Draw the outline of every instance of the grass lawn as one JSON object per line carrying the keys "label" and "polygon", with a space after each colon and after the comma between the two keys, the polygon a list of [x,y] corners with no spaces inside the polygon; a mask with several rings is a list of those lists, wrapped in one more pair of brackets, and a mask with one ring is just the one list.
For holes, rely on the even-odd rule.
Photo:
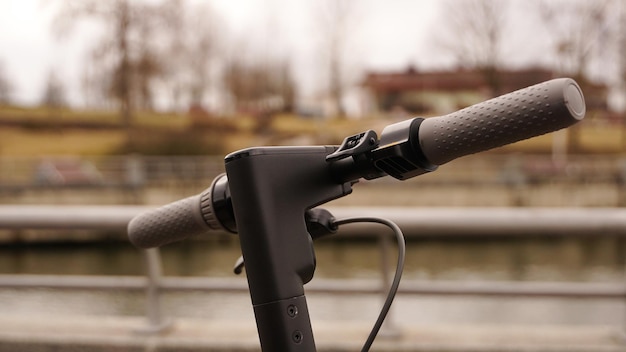
{"label": "grass lawn", "polygon": [[110,130],[87,130],[75,129],[55,131],[47,130],[28,130],[17,128],[2,128],[0,131],[0,155],[9,156],[66,155],[95,155],[106,154],[112,150],[117,149],[125,142],[125,135],[122,131]]}
{"label": "grass lawn", "polygon": [[[379,135],[385,126],[395,122],[381,119],[335,120],[304,119],[289,115],[279,115],[270,120],[263,121],[247,116],[224,118],[197,122],[185,114],[176,114],[137,112],[134,121],[134,136],[145,136],[142,131],[148,130],[156,134],[153,139],[142,138],[156,144],[164,135],[175,139],[184,138],[189,131],[202,138],[216,138],[226,151],[232,151],[251,146],[300,143],[311,144],[338,144],[347,136],[370,129],[375,130]],[[116,112],[78,111],[63,109],[52,110],[43,108],[0,107],[0,121],[11,122],[0,128],[0,156],[79,155],[97,155],[114,153],[122,149],[127,140],[127,132],[121,128],[121,122]],[[587,153],[606,153],[623,154],[626,141],[626,128],[613,125],[592,123],[589,119],[573,129],[537,137],[504,147],[504,152],[551,153],[554,141],[560,141],[565,146],[566,139],[576,135],[580,151]],[[15,123],[28,121],[21,127]],[[55,127],[57,121],[62,123]],[[94,128],[101,125],[105,128]]]}

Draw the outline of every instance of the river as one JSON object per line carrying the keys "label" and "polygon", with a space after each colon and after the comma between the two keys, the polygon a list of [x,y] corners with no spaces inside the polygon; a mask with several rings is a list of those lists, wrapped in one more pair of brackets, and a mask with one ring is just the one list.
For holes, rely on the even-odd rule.
{"label": "river", "polygon": [[[626,245],[624,239],[611,237],[561,238],[519,238],[451,239],[414,239],[408,242],[406,264],[403,280],[486,281],[518,281],[619,283],[625,281]],[[394,305],[393,318],[395,322],[407,324],[530,324],[621,325],[624,319],[624,301],[602,299],[519,298],[417,296],[400,295]],[[142,275],[144,270],[140,253],[126,242],[105,242],[5,245],[0,248],[0,274],[132,275]],[[0,289],[0,304],[3,314],[14,314],[23,316],[56,315],[60,318],[75,316],[143,315],[144,299],[142,293],[52,290],[48,289]],[[225,237],[206,241],[185,241],[162,248],[163,270],[165,275],[227,277],[232,276],[232,267],[239,254],[237,239]],[[330,239],[315,244],[317,260],[316,278],[349,279],[379,278],[380,250],[375,240]],[[230,294],[194,292],[164,293],[164,308],[167,316],[232,320],[250,323],[253,319],[248,295],[239,293]],[[326,294],[311,294],[308,298],[313,321],[374,320],[382,300],[380,296],[369,295],[335,296]]]}

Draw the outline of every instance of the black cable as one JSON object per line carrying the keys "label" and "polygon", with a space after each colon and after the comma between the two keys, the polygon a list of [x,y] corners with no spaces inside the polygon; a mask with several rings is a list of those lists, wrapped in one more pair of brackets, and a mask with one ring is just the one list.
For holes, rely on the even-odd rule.
{"label": "black cable", "polygon": [[385,301],[377,319],[361,351],[362,352],[367,352],[373,343],[388,313],[398,290],[404,266],[406,249],[404,236],[400,228],[394,223],[385,219],[369,217],[357,217],[353,218],[340,219],[334,222],[334,226],[339,226],[344,224],[362,222],[369,222],[382,224],[387,226],[392,229],[397,239],[398,251],[398,259],[395,274]]}

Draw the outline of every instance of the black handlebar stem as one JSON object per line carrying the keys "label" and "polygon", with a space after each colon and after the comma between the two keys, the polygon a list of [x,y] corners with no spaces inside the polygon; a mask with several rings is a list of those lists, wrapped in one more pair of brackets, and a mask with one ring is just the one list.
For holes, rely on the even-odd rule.
{"label": "black handlebar stem", "polygon": [[351,182],[337,183],[328,170],[326,156],[335,151],[337,147],[263,147],[246,149],[226,156],[226,169],[247,277],[260,340],[263,351],[316,351],[303,286],[312,279],[316,262],[311,237],[307,230],[305,214],[311,208],[351,193]]}

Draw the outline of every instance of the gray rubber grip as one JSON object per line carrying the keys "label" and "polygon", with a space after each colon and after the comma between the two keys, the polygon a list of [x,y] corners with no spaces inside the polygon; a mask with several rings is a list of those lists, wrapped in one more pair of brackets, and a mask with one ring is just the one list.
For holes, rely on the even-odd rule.
{"label": "gray rubber grip", "polygon": [[127,229],[129,238],[132,244],[140,248],[149,248],[156,247],[197,235],[203,234],[209,231],[220,229],[219,225],[209,221],[207,218],[212,216],[212,210],[209,202],[206,201],[207,191],[203,193],[180,200],[141,214],[132,219],[129,223]]}
{"label": "gray rubber grip", "polygon": [[583,94],[577,83],[568,77],[548,81],[495,98],[447,115],[425,119],[419,127],[419,142],[424,155],[433,165],[440,165],[462,156],[487,150],[565,128],[583,119],[586,109]]}

